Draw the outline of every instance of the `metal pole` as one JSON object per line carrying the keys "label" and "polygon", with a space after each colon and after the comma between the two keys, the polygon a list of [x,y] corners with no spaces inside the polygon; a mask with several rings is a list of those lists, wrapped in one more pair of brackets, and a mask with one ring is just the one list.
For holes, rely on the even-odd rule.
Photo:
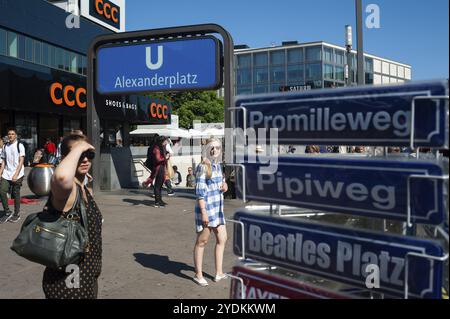
{"label": "metal pole", "polygon": [[95,61],[92,57],[88,59],[87,80],[87,92],[88,90],[87,99],[87,132],[88,138],[90,142],[94,147],[96,151],[97,155],[93,160],[92,172],[93,180],[93,191],[97,194],[100,190],[100,159],[101,155],[100,134],[100,121],[96,109],[95,104],[94,93],[94,84],[95,80],[93,78],[94,75]]}
{"label": "metal pole", "polygon": [[358,82],[357,80],[358,85],[364,85],[365,83],[364,61],[363,40],[363,15],[362,11],[363,9],[362,4],[362,0],[355,0],[356,4],[357,29],[357,66]]}

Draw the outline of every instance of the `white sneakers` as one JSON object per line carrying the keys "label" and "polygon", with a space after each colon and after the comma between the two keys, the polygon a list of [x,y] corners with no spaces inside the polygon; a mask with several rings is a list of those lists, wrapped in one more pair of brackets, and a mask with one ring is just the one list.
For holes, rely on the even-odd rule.
{"label": "white sneakers", "polygon": [[228,277],[227,276],[226,274],[221,274],[223,275],[216,275],[214,279],[215,282],[217,282]]}
{"label": "white sneakers", "polygon": [[[200,279],[199,279],[195,276],[194,275],[193,280],[194,282],[203,287],[204,287],[208,286],[208,282],[203,277]],[[226,274],[225,274],[221,274],[223,275],[216,275],[214,279],[213,280],[214,282],[218,282],[228,277],[227,276]]]}
{"label": "white sneakers", "polygon": [[203,287],[204,287],[208,286],[208,282],[202,277],[203,278],[199,279],[195,276],[193,277],[193,281],[197,283],[199,285]]}

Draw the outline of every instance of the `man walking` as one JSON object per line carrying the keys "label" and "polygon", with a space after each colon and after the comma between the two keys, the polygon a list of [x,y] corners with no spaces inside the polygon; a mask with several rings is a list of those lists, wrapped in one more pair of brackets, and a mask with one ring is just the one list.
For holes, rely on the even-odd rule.
{"label": "man walking", "polygon": [[[0,170],[0,196],[4,211],[6,214],[0,218],[0,225],[8,221],[14,223],[20,220],[20,190],[24,176],[24,167],[25,149],[23,145],[17,141],[17,133],[15,129],[8,129],[8,136],[9,142],[3,147],[2,158],[2,162]],[[8,203],[7,193],[10,188],[12,188],[12,198],[14,198],[14,214],[12,214],[9,208]]]}

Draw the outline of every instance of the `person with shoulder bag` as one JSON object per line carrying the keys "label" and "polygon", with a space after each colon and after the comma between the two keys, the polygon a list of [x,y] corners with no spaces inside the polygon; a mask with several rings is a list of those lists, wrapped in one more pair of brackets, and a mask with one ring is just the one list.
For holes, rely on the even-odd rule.
{"label": "person with shoulder bag", "polygon": [[[14,242],[11,248],[23,257],[47,266],[43,275],[42,286],[46,299],[96,299],[98,292],[98,279],[100,275],[102,266],[102,215],[93,198],[92,192],[86,185],[85,181],[95,156],[94,147],[87,142],[85,136],[72,134],[64,138],[61,144],[62,161],[55,170],[51,180],[51,193],[45,209],[42,213],[30,215],[24,223],[21,232]],[[74,270],[79,274],[74,283],[68,278]]]}

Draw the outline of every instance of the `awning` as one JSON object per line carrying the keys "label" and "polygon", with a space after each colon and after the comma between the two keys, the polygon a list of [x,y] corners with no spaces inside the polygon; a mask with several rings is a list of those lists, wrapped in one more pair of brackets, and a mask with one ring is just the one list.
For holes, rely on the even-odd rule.
{"label": "awning", "polygon": [[161,136],[172,137],[191,138],[191,134],[186,130],[177,128],[139,128],[135,130],[130,132],[131,135],[142,135],[144,136],[157,134]]}

